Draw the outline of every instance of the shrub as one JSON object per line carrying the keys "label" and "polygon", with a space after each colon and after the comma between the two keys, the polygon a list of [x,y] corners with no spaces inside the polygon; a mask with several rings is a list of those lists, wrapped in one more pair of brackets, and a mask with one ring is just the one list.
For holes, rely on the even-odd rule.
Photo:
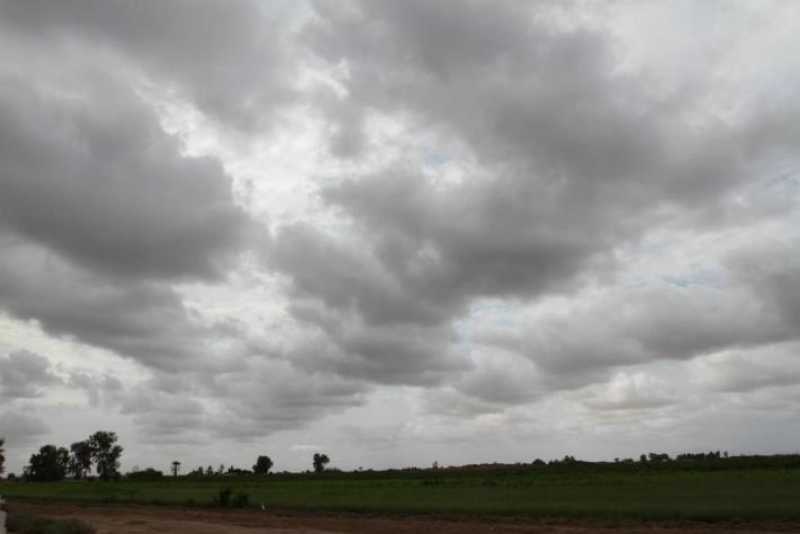
{"label": "shrub", "polygon": [[229,507],[232,495],[232,490],[229,488],[224,488],[219,490],[218,496],[215,500],[215,504],[221,507]]}
{"label": "shrub", "polygon": [[235,495],[232,502],[232,506],[239,508],[244,508],[249,506],[249,495],[245,493],[240,492]]}
{"label": "shrub", "polygon": [[234,494],[231,488],[224,488],[219,490],[218,496],[213,499],[213,504],[225,508],[231,507],[242,508],[249,506],[249,495],[242,492],[238,492]]}

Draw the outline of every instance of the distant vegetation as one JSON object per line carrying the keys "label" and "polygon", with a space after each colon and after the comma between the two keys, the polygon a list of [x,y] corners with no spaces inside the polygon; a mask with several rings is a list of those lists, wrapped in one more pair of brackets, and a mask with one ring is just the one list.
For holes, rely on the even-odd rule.
{"label": "distant vegetation", "polygon": [[[538,458],[529,463],[502,464],[498,463],[475,464],[456,466],[441,466],[435,461],[432,468],[412,467],[379,471],[360,468],[356,471],[347,472],[336,469],[325,469],[331,460],[327,454],[315,453],[312,458],[313,473],[331,479],[345,478],[406,477],[417,478],[430,476],[431,472],[449,476],[471,475],[477,472],[518,473],[532,471],[562,472],[567,471],[592,472],[619,472],[648,470],[701,471],[750,469],[800,469],[800,454],[774,455],[729,455],[727,451],[683,453],[673,457],[666,453],[648,452],[635,458],[616,458],[612,461],[582,461],[570,455],[547,461]],[[10,474],[8,478],[16,481],[54,482],[66,479],[95,479],[91,474],[94,467],[100,480],[127,480],[154,481],[164,478],[164,472],[150,467],[143,469],[136,467],[124,475],[119,472],[120,460],[124,448],[117,444],[117,434],[109,431],[97,431],[85,440],[71,444],[69,450],[50,444],[42,446],[30,459],[21,477]],[[175,460],[169,465],[172,478],[185,479],[261,476],[269,475],[271,479],[286,479],[303,478],[309,473],[272,472],[273,460],[268,455],[259,455],[251,470],[220,464],[216,469],[212,466],[198,467],[181,475],[182,461]],[[0,475],[4,472],[4,440],[0,438]]]}
{"label": "distant vegetation", "polygon": [[[21,477],[10,473],[6,480],[26,482],[56,482],[67,479],[75,480],[96,479],[91,474],[94,467],[100,480],[157,480],[163,478],[164,473],[151,467],[142,470],[136,467],[130,472],[124,475],[119,472],[120,460],[124,448],[117,444],[117,434],[109,431],[97,431],[84,441],[72,443],[69,449],[50,444],[44,445],[30,457]],[[190,478],[212,478],[226,476],[269,475],[274,464],[269,456],[259,455],[251,470],[221,464],[216,470],[210,464],[207,468],[199,467],[183,476]],[[311,461],[315,473],[322,473],[330,460],[326,454],[316,453]],[[170,472],[173,478],[180,478],[182,462],[175,459],[170,465]],[[4,440],[0,438],[0,476],[4,471]]]}
{"label": "distant vegetation", "polygon": [[351,512],[390,514],[447,514],[493,516],[628,519],[760,520],[767,519],[800,519],[800,469],[779,467],[782,462],[776,461],[771,467],[738,469],[727,466],[712,467],[710,463],[698,470],[685,465],[678,469],[667,469],[668,464],[605,464],[563,463],[541,466],[478,466],[463,468],[349,472],[333,471],[268,475],[214,475],[210,477],[166,477],[156,480],[138,480],[131,478],[119,481],[32,483],[0,482],[0,493],[12,500],[27,499],[101,503],[228,507],[263,506],[269,510]]}
{"label": "distant vegetation", "polygon": [[[571,455],[547,461],[540,459],[516,464],[481,464],[419,468],[344,471],[325,467],[331,462],[327,454],[317,453],[309,460],[311,469],[303,473],[273,472],[273,459],[259,454],[251,470],[225,465],[201,467],[181,473],[179,459],[171,463],[170,477],[155,468],[135,469],[123,476],[117,472],[121,450],[113,433],[101,432],[69,450],[48,444],[40,449],[17,482],[0,482],[0,494],[13,498],[29,498],[116,503],[171,504],[226,507],[264,506],[272,509],[345,511],[380,513],[435,513],[647,519],[800,519],[800,454],[780,455],[730,455],[724,451],[692,452],[673,456],[658,452],[600,462],[583,461]],[[95,467],[99,477],[89,475]]]}

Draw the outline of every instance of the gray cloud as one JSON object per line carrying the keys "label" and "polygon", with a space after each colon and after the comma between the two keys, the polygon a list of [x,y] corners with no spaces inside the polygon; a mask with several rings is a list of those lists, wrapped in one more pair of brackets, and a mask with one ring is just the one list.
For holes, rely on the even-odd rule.
{"label": "gray cloud", "polygon": [[163,368],[176,369],[191,360],[197,365],[208,365],[230,347],[225,341],[230,339],[207,325],[186,308],[178,294],[168,286],[153,282],[131,282],[125,283],[77,268],[41,247],[9,237],[1,238],[4,254],[0,264],[0,293],[3,308],[19,318],[37,320],[47,332],[61,336],[70,336],[88,344],[109,349],[123,356],[132,357],[145,364]]}
{"label": "gray cloud", "polygon": [[471,367],[469,361],[450,346],[455,341],[455,333],[448,327],[409,324],[376,326],[363,323],[357,313],[347,316],[342,313],[312,305],[292,306],[293,317],[313,327],[283,355],[296,366],[311,372],[321,370],[376,383],[428,385],[438,383]]}
{"label": "gray cloud", "polygon": [[208,417],[203,404],[188,392],[168,392],[161,390],[153,384],[145,382],[136,386],[121,396],[121,413],[133,416],[133,421],[139,432],[140,440],[146,443],[185,443],[201,442],[208,427]]}
{"label": "gray cloud", "polygon": [[[355,105],[364,113],[382,113],[434,133],[433,139],[456,138],[478,165],[452,184],[401,163],[320,188],[322,199],[332,211],[350,221],[347,238],[299,224],[279,229],[268,254],[271,266],[289,275],[298,297],[320,300],[328,312],[323,328],[337,346],[342,347],[342,331],[352,314],[378,334],[395,328],[399,339],[409,324],[446,326],[468,314],[471,303],[486,297],[528,302],[553,294],[571,295],[590,284],[608,284],[618,271],[617,252],[660,227],[714,229],[776,215],[760,205],[739,206],[771,161],[789,157],[798,140],[797,106],[787,100],[781,109],[745,99],[739,113],[725,118],[701,105],[716,93],[713,79],[693,72],[694,79],[659,86],[641,70],[622,68],[623,56],[604,30],[564,26],[550,16],[549,8],[467,1],[458,12],[431,3],[353,2],[342,8],[317,3],[317,16],[304,30],[303,39],[330,65],[346,65],[347,75],[339,79],[348,96],[324,100],[326,114],[338,102],[345,118],[336,131],[352,131]],[[618,294],[584,315],[552,317],[523,335],[524,352],[554,381],[551,387],[576,387],[604,376],[609,367],[665,358],[686,358],[731,346],[769,343],[792,335],[782,316],[764,314],[746,301],[759,291],[723,294],[700,290],[688,295],[658,290]],[[363,358],[376,369],[369,377],[391,376],[390,361],[368,353]],[[596,319],[628,298],[629,314],[600,324]],[[307,306],[292,307],[297,318],[307,321]],[[741,305],[750,315],[736,315]],[[429,366],[440,362],[432,353]]]}
{"label": "gray cloud", "polygon": [[299,297],[312,296],[323,301],[329,307],[356,311],[367,320],[375,323],[398,322],[422,322],[435,320],[440,314],[426,302],[418,300],[385,270],[379,259],[375,257],[360,242],[350,243],[337,240],[306,224],[297,224],[281,229],[266,253],[270,265],[289,274]]}
{"label": "gray cloud", "polygon": [[[649,444],[675,429],[695,437],[692,418],[705,403],[719,403],[723,413],[790,412],[797,406],[796,351],[800,329],[796,164],[800,117],[795,95],[798,62],[788,53],[798,33],[789,17],[713,13],[716,31],[700,39],[682,28],[684,13],[664,18],[663,40],[627,28],[637,16],[674,9],[643,3],[623,9],[576,4],[463,1],[455,6],[423,0],[286,3],[175,1],[164,5],[92,0],[63,3],[0,1],[0,311],[74,343],[55,343],[69,379],[56,378],[45,360],[31,353],[0,358],[0,397],[48,403],[65,387],[86,393],[92,413],[123,418],[135,441],[161,446],[212,448],[221,440],[336,444],[327,433],[342,422],[351,446],[391,450],[406,459],[390,440],[412,442],[424,464],[430,451],[454,449],[467,461],[518,439],[517,453],[527,455],[534,426],[555,449],[581,442],[592,455],[608,430],[629,436],[643,428]],[[137,378],[75,367],[83,342],[142,363]],[[0,429],[35,437],[47,432],[35,419],[11,410],[0,417]],[[263,232],[232,192],[234,172],[253,209],[279,222]],[[259,238],[266,242],[260,264],[249,257]],[[715,415],[710,409],[695,418],[704,431]],[[397,409],[414,420],[386,424]],[[691,29],[708,12],[692,6]],[[397,393],[389,407],[376,405],[386,392]],[[689,59],[674,42],[693,42]],[[2,318],[12,331],[30,326]],[[188,156],[194,149],[222,158]]]}
{"label": "gray cloud", "polygon": [[216,398],[224,401],[224,408],[213,415],[210,424],[215,435],[248,439],[269,435],[282,430],[303,428],[324,416],[361,405],[368,388],[361,382],[341,378],[329,373],[300,371],[286,361],[253,361],[246,371],[221,374],[214,377],[212,389]]}
{"label": "gray cloud", "polygon": [[[546,207],[527,186],[520,187],[511,180],[490,181],[438,189],[422,177],[389,171],[384,175],[362,179],[323,190],[323,198],[354,216],[373,237],[373,246],[384,267],[413,299],[439,311],[441,320],[461,311],[469,299],[482,296],[534,296],[567,289],[581,271],[595,261],[598,268],[604,263],[600,256],[607,238],[589,228],[583,233],[566,221],[562,225],[554,204]],[[430,321],[429,317],[419,316],[420,321]]]}
{"label": "gray cloud", "polygon": [[89,406],[95,408],[101,405],[109,405],[118,401],[123,389],[123,384],[119,379],[109,374],[97,375],[93,373],[83,371],[73,370],[70,373],[66,384],[73,388],[82,389],[87,395]]}
{"label": "gray cloud", "polygon": [[[241,351],[235,334],[205,320],[201,314],[187,307],[173,284],[180,282],[219,283],[236,263],[257,228],[253,220],[233,200],[232,181],[215,158],[186,156],[183,140],[164,132],[159,115],[121,64],[96,46],[73,46],[64,27],[54,50],[30,38],[34,20],[20,23],[1,37],[10,58],[0,70],[0,152],[5,163],[0,173],[0,308],[19,318],[36,320],[49,334],[70,337],[162,369],[175,369],[191,360],[198,365],[223,365]],[[66,14],[14,3],[4,3],[0,10],[11,12],[3,24],[16,17],[59,17]]]}
{"label": "gray cloud", "polygon": [[601,411],[623,412],[660,409],[676,405],[682,400],[670,388],[669,384],[643,373],[623,373],[616,376],[602,388],[594,387],[594,394],[583,402],[585,406],[593,410]]}
{"label": "gray cloud", "polygon": [[11,411],[7,410],[0,414],[0,434],[6,441],[7,446],[15,448],[28,445],[34,442],[34,440],[46,434],[50,431],[49,427],[41,420],[36,416],[28,412],[15,410]]}
{"label": "gray cloud", "polygon": [[752,351],[736,351],[700,364],[706,377],[703,383],[718,391],[733,393],[747,393],[777,387],[797,386],[800,382],[800,368],[796,362],[800,343],[791,343],[773,345],[762,347]]}
{"label": "gray cloud", "polygon": [[170,278],[179,277],[217,277],[224,264],[240,247],[250,221],[232,201],[231,182],[215,159],[183,157],[179,141],[163,132],[154,113],[127,88],[96,76],[78,87],[82,96],[73,99],[28,89],[22,80],[12,79],[0,88],[0,155],[5,163],[0,171],[0,226],[41,243],[89,268],[118,276]]}
{"label": "gray cloud", "polygon": [[[467,2],[456,12],[444,6],[421,2],[351,2],[352,9],[320,9],[318,20],[306,30],[311,47],[331,63],[347,62],[350,75],[344,82],[353,100],[368,108],[420,118],[427,128],[440,127],[445,135],[458,135],[486,162],[521,170],[518,180],[528,181],[531,191],[557,202],[563,213],[581,217],[624,217],[632,207],[652,208],[653,200],[701,205],[748,178],[748,164],[769,151],[791,150],[799,132],[786,112],[774,113],[772,109],[749,110],[732,123],[702,115],[697,107],[712,89],[709,78],[696,80],[694,93],[677,92],[678,86],[657,87],[641,73],[618,68],[621,61],[608,34],[598,30],[566,28],[549,18],[547,4],[528,5]],[[705,128],[694,128],[689,117],[707,120]]]}
{"label": "gray cloud", "polygon": [[164,89],[176,89],[181,96],[215,119],[239,128],[249,129],[268,126],[274,109],[292,98],[292,68],[298,65],[288,62],[285,35],[290,22],[278,12],[270,13],[267,5],[245,0],[221,3],[213,1],[177,1],[164,5],[135,5],[122,1],[87,0],[54,6],[46,2],[22,2],[11,0],[0,3],[0,15],[9,31],[42,41],[51,49],[62,50],[80,45],[89,54],[101,51],[112,54],[126,68],[139,71]]}
{"label": "gray cloud", "polygon": [[4,357],[0,357],[0,398],[10,401],[17,399],[33,398],[42,396],[44,390],[47,386],[60,383],[61,379],[54,374],[48,359],[40,355],[24,350],[9,353]]}
{"label": "gray cloud", "polygon": [[[602,379],[615,367],[664,360],[686,360],[723,351],[766,348],[800,339],[796,311],[797,292],[795,280],[798,266],[795,258],[796,240],[742,248],[727,257],[728,274],[722,287],[703,285],[678,286],[665,283],[640,287],[617,288],[593,299],[579,299],[570,306],[557,311],[531,316],[518,328],[477,327],[473,337],[474,342],[504,349],[529,358],[542,374],[542,385],[547,389],[574,388]],[[760,373],[752,376],[752,387],[771,385]],[[738,389],[741,379],[731,375],[732,383],[716,387]]]}

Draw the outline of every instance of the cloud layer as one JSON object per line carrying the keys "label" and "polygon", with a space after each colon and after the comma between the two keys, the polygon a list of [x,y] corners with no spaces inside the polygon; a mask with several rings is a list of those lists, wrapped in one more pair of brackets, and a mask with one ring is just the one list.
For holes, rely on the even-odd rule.
{"label": "cloud layer", "polygon": [[[7,404],[0,425],[13,448],[37,438],[73,439],[53,408],[91,410],[93,423],[119,423],[127,440],[208,464],[226,439],[243,448],[265,439],[293,458],[308,442],[337,448],[351,464],[361,453],[378,464],[425,463],[456,441],[464,460],[519,458],[530,436],[560,457],[576,435],[613,458],[632,442],[648,447],[660,432],[676,436],[672,448],[692,448],[726,436],[698,432],[714,413],[747,421],[773,406],[768,424],[782,425],[799,401],[800,285],[797,157],[800,111],[791,88],[800,82],[800,63],[791,53],[800,24],[792,6],[640,4],[633,6],[466,1],[454,6],[417,0],[286,3],[178,1],[155,5],[89,1],[58,5],[0,0],[0,395]],[[740,437],[741,447],[779,450],[797,436],[788,429],[769,445],[760,434]],[[658,21],[661,37],[655,40],[639,21]]]}

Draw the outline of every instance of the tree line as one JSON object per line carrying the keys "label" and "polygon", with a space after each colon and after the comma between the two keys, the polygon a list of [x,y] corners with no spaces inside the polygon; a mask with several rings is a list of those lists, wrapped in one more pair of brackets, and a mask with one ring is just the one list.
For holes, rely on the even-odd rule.
{"label": "tree line", "polygon": [[[77,480],[93,478],[93,468],[99,480],[116,480],[122,478],[120,471],[120,459],[124,449],[117,443],[118,438],[115,432],[107,431],[97,431],[84,440],[72,443],[68,449],[51,444],[43,445],[36,453],[32,454],[23,472],[23,481],[48,482],[63,480],[68,477]],[[222,464],[216,471],[210,466],[204,469],[200,467],[188,474],[192,476],[244,475],[248,474],[268,475],[274,464],[270,456],[260,455],[250,471],[229,466],[227,472]],[[143,470],[136,469],[125,475],[127,479],[147,479],[164,477],[163,472],[150,468]],[[315,472],[319,473],[323,471],[330,460],[326,454],[314,453],[312,464]],[[5,462],[4,439],[0,438],[0,476],[4,473]],[[171,475],[178,478],[182,463],[176,460],[171,463]],[[10,474],[8,479],[16,479],[16,475]]]}
{"label": "tree line", "polygon": [[63,480],[68,475],[77,480],[83,479],[90,475],[94,466],[98,478],[102,480],[111,480],[119,478],[120,458],[124,449],[117,442],[117,436],[114,432],[104,431],[97,431],[85,440],[76,442],[70,445],[69,449],[50,444],[42,446],[37,453],[32,454],[27,465],[24,469],[24,479],[32,481],[56,481]]}
{"label": "tree line", "polygon": [[[199,467],[192,471],[188,472],[185,476],[194,478],[239,475],[265,475],[269,474],[274,464],[271,458],[265,455],[259,455],[251,470],[238,468],[232,465],[226,469],[224,464],[219,466],[216,470],[210,465],[205,468]],[[134,469],[134,472],[127,474],[128,477],[140,479],[146,479],[159,478],[164,476],[162,472],[151,468],[143,470]],[[329,457],[325,454],[319,453],[314,453],[312,460],[312,465],[315,473],[319,473],[323,472],[330,461]],[[182,462],[176,460],[171,463],[171,475],[176,479],[180,474]]]}
{"label": "tree line", "polygon": [[[613,462],[580,460],[570,455],[548,461],[537,459],[529,463],[502,464],[492,463],[442,467],[436,461],[431,469],[412,467],[379,471],[359,468],[355,471],[345,473],[336,469],[325,471],[330,459],[326,454],[315,453],[312,459],[313,473],[327,472],[326,476],[368,478],[379,476],[426,477],[433,472],[448,476],[468,476],[472,473],[489,471],[519,473],[542,469],[555,472],[580,470],[621,471],[646,469],[671,470],[708,470],[764,468],[800,468],[800,454],[754,455],[729,455],[727,451],[680,453],[674,456],[664,453],[649,452],[637,458],[614,458]],[[117,436],[114,432],[98,431],[85,440],[74,443],[68,448],[46,445],[33,454],[24,470],[23,480],[38,481],[57,481],[69,477],[76,480],[93,478],[93,468],[97,478],[104,480],[115,480],[123,477],[119,470],[123,448],[117,444]],[[211,466],[197,468],[181,476],[189,478],[231,476],[264,475],[270,474],[274,465],[270,456],[260,455],[251,469],[220,465],[216,470]],[[150,480],[164,477],[164,472],[151,468],[141,470],[136,466],[132,472],[125,474],[124,478],[134,480]],[[176,478],[181,475],[181,462],[176,460],[171,463],[171,475]],[[0,437],[0,476],[4,473],[4,440]],[[294,478],[304,474],[283,472],[274,474],[278,478]],[[10,473],[9,480],[18,478]]]}

